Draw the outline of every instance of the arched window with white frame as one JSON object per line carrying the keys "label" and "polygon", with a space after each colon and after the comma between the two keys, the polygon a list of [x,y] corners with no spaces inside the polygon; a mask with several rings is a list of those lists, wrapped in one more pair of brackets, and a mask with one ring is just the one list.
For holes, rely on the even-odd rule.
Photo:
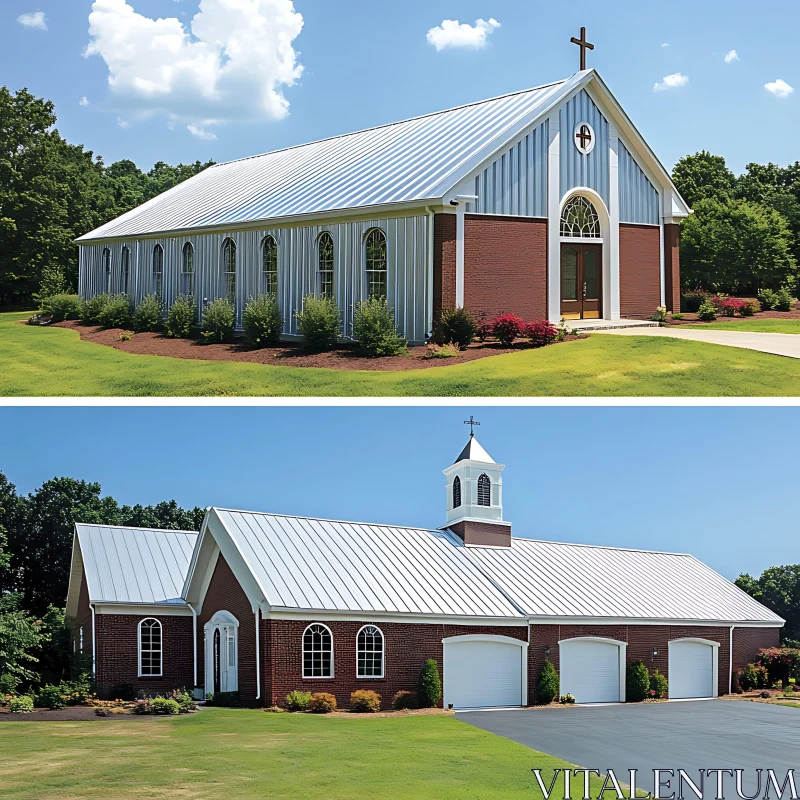
{"label": "arched window with white frame", "polygon": [[328,627],[320,623],[313,623],[305,629],[302,641],[303,669],[303,678],[334,678],[333,641],[332,633]]}
{"label": "arched window with white frame", "polygon": [[378,229],[373,229],[367,235],[365,243],[367,290],[369,298],[387,298],[388,275],[387,266],[387,246],[385,233]]}
{"label": "arched window with white frame", "polygon": [[263,291],[265,294],[277,296],[278,292],[278,248],[276,240],[273,236],[267,235],[262,244],[262,281]]}
{"label": "arched window with white frame", "polygon": [[147,618],[140,621],[138,628],[138,642],[139,646],[138,659],[138,677],[160,677],[163,673],[163,649],[162,626],[159,620],[152,618]]}
{"label": "arched window with white frame", "polygon": [[491,482],[488,476],[484,473],[478,478],[477,493],[477,502],[479,506],[491,506]]}
{"label": "arched window with white frame", "polygon": [[124,294],[128,294],[129,290],[130,274],[130,251],[127,246],[123,246],[121,256],[121,292]]}
{"label": "arched window with white frame", "polygon": [[111,251],[109,248],[105,248],[102,253],[102,257],[104,272],[104,292],[110,295],[112,286],[111,260]]}
{"label": "arched window with white frame", "polygon": [[154,247],[153,254],[152,274],[153,276],[153,292],[160,303],[162,301],[163,293],[163,267],[164,253],[163,248],[159,243]]}
{"label": "arched window with white frame", "polygon": [[318,279],[319,293],[321,297],[334,297],[335,253],[333,238],[331,234],[326,231],[321,234],[318,241]]}
{"label": "arched window with white frame", "polygon": [[193,246],[190,242],[186,242],[183,248],[181,286],[181,294],[191,297],[194,297],[194,250]]}
{"label": "arched window with white frame", "polygon": [[601,226],[598,214],[593,204],[585,197],[581,195],[575,195],[564,206],[561,217],[561,237],[566,238],[579,238],[598,239],[602,238]]}
{"label": "arched window with white frame", "polygon": [[360,629],[357,635],[357,678],[384,678],[384,657],[385,653],[383,633],[376,625],[366,625]]}
{"label": "arched window with white frame", "polygon": [[458,508],[462,505],[461,486],[461,481],[459,476],[456,476],[453,483],[453,509]]}
{"label": "arched window with white frame", "polygon": [[224,290],[225,296],[235,308],[236,302],[236,245],[233,239],[227,238],[223,244],[222,252],[223,260],[223,270],[225,285]]}

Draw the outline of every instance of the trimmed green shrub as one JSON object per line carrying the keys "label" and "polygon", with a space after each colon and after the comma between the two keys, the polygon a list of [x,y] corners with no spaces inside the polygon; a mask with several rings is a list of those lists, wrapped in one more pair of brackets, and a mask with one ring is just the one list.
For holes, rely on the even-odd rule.
{"label": "trimmed green shrub", "polygon": [[31,713],[34,709],[33,699],[29,696],[21,695],[12,698],[9,702],[9,708],[12,713]]}
{"label": "trimmed green shrub", "polygon": [[791,311],[797,302],[792,291],[787,287],[783,287],[776,293],[774,309],[778,311],[785,312]]}
{"label": "trimmed green shrub", "polygon": [[681,311],[688,313],[695,313],[699,311],[700,306],[711,298],[711,293],[701,289],[696,289],[682,294],[681,299]]}
{"label": "trimmed green shrub", "polygon": [[39,706],[50,709],[60,709],[66,707],[66,702],[62,694],[62,687],[58,685],[46,685],[37,693],[37,699]]}
{"label": "trimmed green shrub", "polygon": [[768,671],[766,667],[752,663],[747,665],[738,672],[738,683],[742,690],[747,691],[762,689],[766,687],[768,682]]}
{"label": "trimmed green shrub", "polygon": [[637,660],[628,665],[626,675],[626,696],[627,702],[641,702],[649,696],[650,684],[650,677],[648,668],[642,660]]}
{"label": "trimmed green shrub", "polygon": [[777,300],[777,291],[770,289],[763,289],[758,292],[758,298],[762,306],[763,310],[774,310]]}
{"label": "trimmed green shrub", "polygon": [[80,321],[85,324],[92,324],[99,325],[101,315],[105,307],[108,303],[110,299],[110,295],[106,294],[99,294],[85,301],[81,308],[81,312]]}
{"label": "trimmed green shrub", "polygon": [[42,301],[42,313],[52,316],[52,322],[61,322],[67,320],[76,320],[82,318],[84,301],[79,295],[71,294],[59,294],[48,297]]}
{"label": "trimmed green shrub", "polygon": [[201,327],[201,334],[204,340],[209,343],[221,343],[230,341],[233,337],[235,328],[235,310],[233,304],[226,298],[220,298],[209,303],[203,311]]}
{"label": "trimmed green shrub", "polygon": [[178,704],[180,713],[187,713],[191,711],[196,710],[197,706],[193,696],[184,688],[174,690],[169,694],[168,699],[174,700]]}
{"label": "trimmed green shrub", "polygon": [[353,334],[358,343],[360,351],[371,357],[393,356],[402,354],[407,351],[407,341],[397,333],[393,313],[389,307],[386,299],[381,297],[364,299],[356,306],[353,323]]}
{"label": "trimmed green shrub", "polygon": [[336,345],[341,333],[341,316],[335,300],[327,295],[320,298],[310,295],[304,298],[302,311],[295,311],[299,331],[304,338],[303,343],[304,348],[310,351],[315,352],[332,349]]}
{"label": "trimmed green shrub", "polygon": [[166,335],[171,338],[189,338],[197,324],[197,308],[192,296],[180,295],[174,301],[167,314],[165,325]]}
{"label": "trimmed green shrub", "polygon": [[337,705],[335,696],[329,693],[322,692],[312,694],[308,709],[313,713],[325,714],[330,713],[336,710]]}
{"label": "trimmed green shrub", "polygon": [[441,680],[437,663],[435,659],[428,659],[422,667],[418,681],[417,694],[418,703],[420,708],[429,708],[438,707],[442,697],[442,687]]}
{"label": "trimmed green shrub", "polygon": [[303,711],[307,710],[310,704],[312,696],[310,692],[299,690],[295,690],[286,695],[285,700],[287,708],[291,711]]}
{"label": "trimmed green shrub", "polygon": [[456,345],[451,343],[440,345],[429,342],[426,347],[426,351],[423,358],[428,359],[446,359],[460,356],[461,351]]}
{"label": "trimmed green shrub", "polygon": [[269,293],[249,300],[245,307],[242,318],[243,326],[250,342],[257,347],[263,347],[276,344],[283,330],[283,318],[277,298]]}
{"label": "trimmed green shrub", "polygon": [[101,326],[105,328],[128,328],[132,324],[133,314],[133,310],[131,300],[124,294],[118,294],[109,297],[108,301],[101,311],[98,319]]}
{"label": "trimmed green shrub", "polygon": [[552,703],[555,698],[559,696],[560,690],[560,685],[559,676],[553,664],[548,660],[546,660],[538,677],[536,687],[536,698],[538,703],[543,704],[547,704]]}
{"label": "trimmed green shrub", "polygon": [[156,295],[151,294],[142,298],[134,313],[133,322],[134,329],[139,332],[153,332],[159,330],[163,314],[163,308]]}
{"label": "trimmed green shrub", "polygon": [[650,675],[649,681],[650,689],[650,696],[658,699],[665,698],[668,693],[668,682],[666,677],[656,668]]}
{"label": "trimmed green shrub", "polygon": [[568,693],[560,697],[559,703],[563,705],[573,705],[576,701],[574,696]]}
{"label": "trimmed green shrub", "polygon": [[478,325],[473,315],[464,308],[449,308],[442,311],[437,321],[434,337],[438,344],[454,344],[461,350],[466,350],[478,334]]}
{"label": "trimmed green shrub", "polygon": [[700,320],[705,321],[713,321],[717,319],[717,307],[709,300],[705,300],[700,306],[697,313]]}
{"label": "trimmed green shrub", "polygon": [[357,690],[351,693],[349,707],[349,711],[355,713],[375,713],[380,711],[380,704],[381,696],[372,690]]}
{"label": "trimmed green shrub", "polygon": [[392,707],[394,710],[417,709],[419,706],[418,700],[416,692],[405,690],[400,690],[393,696],[392,703]]}
{"label": "trimmed green shrub", "polygon": [[179,703],[172,699],[157,697],[150,700],[150,712],[154,714],[169,715],[177,715],[180,711]]}

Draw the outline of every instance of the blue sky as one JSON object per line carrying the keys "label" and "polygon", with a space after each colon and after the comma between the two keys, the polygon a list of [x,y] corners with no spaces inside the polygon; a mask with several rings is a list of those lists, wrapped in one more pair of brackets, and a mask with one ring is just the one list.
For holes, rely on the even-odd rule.
{"label": "blue sky", "polygon": [[[429,112],[566,77],[577,69],[578,52],[568,41],[584,24],[598,49],[588,55],[668,168],[684,154],[705,148],[724,155],[738,172],[750,161],[786,163],[798,159],[795,132],[800,121],[800,68],[795,47],[782,41],[782,31],[796,31],[800,10],[795,0],[677,0],[668,6],[631,0],[615,0],[611,14],[607,3],[575,4],[512,0],[409,0],[396,4],[361,0],[235,0],[203,0],[204,12],[198,21],[198,0],[96,0],[93,37],[88,33],[92,0],[4,0],[0,9],[0,77],[12,89],[24,86],[56,102],[60,131],[69,139],[103,155],[106,163],[129,157],[146,169],[155,161],[226,160]],[[434,47],[449,41],[444,20],[460,20],[464,46]],[[181,28],[195,21],[194,36],[181,42]],[[653,91],[668,75],[671,88]],[[440,34],[428,40],[427,31],[438,28]],[[95,55],[82,54],[92,41]],[[117,88],[107,86],[111,69]],[[167,81],[160,67],[172,70]]]}
{"label": "blue sky", "polygon": [[516,536],[691,553],[732,579],[745,570],[755,574],[772,565],[800,562],[797,528],[797,453],[800,422],[796,409],[744,408],[326,408],[95,408],[0,409],[0,469],[25,493],[57,474],[96,481],[121,502],[146,504],[173,498],[184,506],[209,505],[330,518],[429,527],[443,525],[445,511],[444,468],[452,463],[467,440],[469,428],[461,423],[473,413],[482,423],[477,436],[495,460],[504,464],[504,510]]}

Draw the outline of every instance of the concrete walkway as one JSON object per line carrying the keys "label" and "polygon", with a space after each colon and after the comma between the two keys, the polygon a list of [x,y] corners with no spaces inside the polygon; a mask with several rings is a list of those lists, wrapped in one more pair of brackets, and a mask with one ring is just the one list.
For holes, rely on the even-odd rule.
{"label": "concrete walkway", "polygon": [[800,334],[759,333],[709,329],[691,329],[682,327],[630,328],[611,330],[597,330],[592,333],[626,336],[656,336],[702,342],[735,347],[794,358],[800,358]]}

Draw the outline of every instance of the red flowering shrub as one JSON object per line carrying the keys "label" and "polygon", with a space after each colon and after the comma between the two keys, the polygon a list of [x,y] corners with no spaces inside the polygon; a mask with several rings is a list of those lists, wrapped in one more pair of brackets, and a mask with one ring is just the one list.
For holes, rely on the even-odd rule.
{"label": "red flowering shrub", "polygon": [[551,323],[547,321],[536,321],[525,326],[524,334],[531,342],[534,347],[541,347],[550,344],[556,340],[558,336],[558,329]]}
{"label": "red flowering shrub", "polygon": [[745,299],[728,297],[717,304],[721,314],[728,317],[733,317],[737,312],[744,317],[750,309],[750,303]]}
{"label": "red flowering shrub", "polygon": [[757,663],[762,667],[766,668],[771,685],[781,680],[784,686],[788,685],[790,677],[800,677],[800,650],[793,648],[766,648],[759,650]]}
{"label": "red flowering shrub", "polygon": [[511,346],[516,338],[520,336],[525,326],[525,322],[518,316],[511,314],[502,314],[493,320],[491,324],[492,333],[504,346]]}

